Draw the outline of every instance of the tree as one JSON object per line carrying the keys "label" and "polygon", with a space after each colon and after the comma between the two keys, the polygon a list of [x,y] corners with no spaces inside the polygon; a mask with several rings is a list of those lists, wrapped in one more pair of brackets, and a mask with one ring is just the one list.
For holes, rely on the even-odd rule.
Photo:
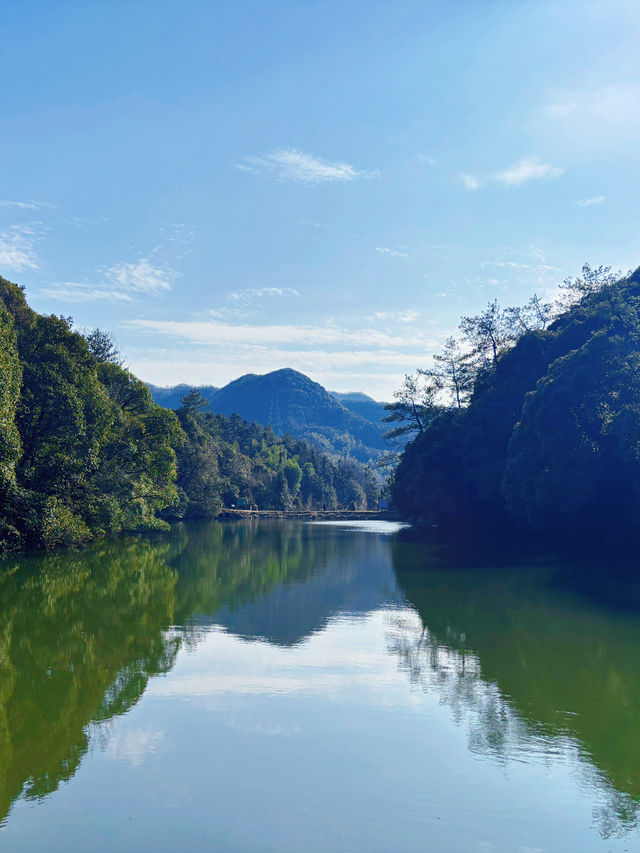
{"label": "tree", "polygon": [[588,264],[583,264],[580,276],[566,278],[560,286],[560,288],[567,296],[570,301],[578,300],[590,294],[596,293],[613,284],[622,278],[622,273],[619,272],[615,273],[611,272],[611,267],[602,265],[593,268]]}
{"label": "tree", "polygon": [[98,362],[103,363],[110,363],[122,366],[123,362],[120,351],[111,334],[97,328],[85,336],[91,353]]}
{"label": "tree", "polygon": [[554,316],[554,306],[550,303],[544,301],[535,293],[524,306],[516,306],[505,309],[504,316],[508,337],[515,342],[522,334],[545,329]]}
{"label": "tree", "polygon": [[185,441],[177,451],[177,486],[180,498],[177,506],[169,508],[166,514],[172,518],[208,518],[215,517],[222,507],[222,480],[219,469],[218,458],[220,450],[218,442],[206,431],[206,427],[192,414],[194,410],[185,405],[176,412],[185,436]]}
{"label": "tree", "polygon": [[474,372],[470,354],[464,351],[459,342],[454,337],[449,337],[445,342],[442,353],[433,356],[436,367],[431,373],[438,381],[443,389],[448,392],[457,408],[461,408],[468,399],[473,383]]}
{"label": "tree", "polygon": [[406,374],[402,387],[394,393],[395,402],[386,404],[384,408],[390,413],[382,418],[383,423],[398,424],[382,435],[386,439],[392,441],[405,438],[422,432],[430,419],[439,408],[436,402],[436,397],[441,388],[441,384],[437,377],[429,374],[425,371],[419,371],[414,375]]}
{"label": "tree", "polygon": [[460,324],[460,329],[465,340],[469,344],[472,353],[476,358],[480,367],[484,367],[496,364],[499,356],[509,339],[508,329],[504,313],[499,306],[495,298],[480,315],[463,317]]}
{"label": "tree", "polygon": [[485,529],[496,526],[503,530],[519,526],[537,533],[624,538],[640,531],[640,269],[626,278],[612,280],[607,268],[586,269],[575,291],[583,295],[548,324],[548,306],[536,299],[525,305],[524,322],[512,347],[499,349],[499,323],[494,324],[495,359],[490,335],[480,338],[481,323],[469,324],[492,369],[479,372],[468,407],[452,408],[431,420],[406,449],[396,473],[393,494],[395,504],[410,516],[457,528],[463,519]]}
{"label": "tree", "polygon": [[180,397],[181,406],[183,411],[187,414],[193,417],[197,417],[198,414],[209,407],[209,402],[205,399],[197,388],[192,388]]}

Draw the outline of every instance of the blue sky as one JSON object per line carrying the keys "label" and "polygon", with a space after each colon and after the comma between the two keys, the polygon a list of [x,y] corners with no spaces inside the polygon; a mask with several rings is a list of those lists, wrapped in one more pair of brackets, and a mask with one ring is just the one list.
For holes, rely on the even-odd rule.
{"label": "blue sky", "polygon": [[112,330],[132,370],[148,382],[222,384],[237,376],[291,365],[334,390],[361,390],[388,399],[404,373],[426,365],[463,314],[476,313],[494,296],[507,306],[547,292],[586,262],[626,269],[640,264],[640,214],[635,199],[640,173],[640,6],[636,1],[492,2],[258,2],[5,0],[0,11],[0,274],[26,286],[30,303],[41,312],[72,315],[77,326]]}

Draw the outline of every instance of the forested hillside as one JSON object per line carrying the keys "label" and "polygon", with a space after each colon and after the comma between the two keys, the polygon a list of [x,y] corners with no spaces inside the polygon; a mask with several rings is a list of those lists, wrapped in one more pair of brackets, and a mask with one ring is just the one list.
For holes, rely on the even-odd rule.
{"label": "forested hillside", "polygon": [[107,533],[166,526],[168,519],[215,515],[224,503],[241,501],[264,508],[288,509],[294,506],[363,507],[375,501],[375,484],[371,472],[355,461],[334,462],[299,440],[277,438],[272,431],[235,419],[203,414],[199,395],[190,395],[177,414],[154,403],[147,386],[125,369],[107,334],[97,331],[85,336],[73,330],[70,318],[37,315],[28,305],[21,287],[0,277],[0,550],[15,548],[46,548],[81,542]]}
{"label": "forested hillside", "polygon": [[565,306],[555,309],[535,297],[526,307],[502,310],[493,302],[482,315],[462,319],[462,341],[450,340],[432,369],[407,379],[396,400],[397,429],[412,431],[415,437],[406,449],[395,478],[394,501],[409,516],[445,526],[517,527],[532,531],[574,535],[640,531],[640,269],[625,278],[585,267],[581,278],[564,282]]}
{"label": "forested hillside", "polygon": [[66,318],[38,315],[28,307],[21,287],[0,278],[0,424],[0,542],[3,547],[48,547],[87,539],[96,534],[158,525],[157,513],[177,500],[175,447],[183,440],[176,415],[153,404],[147,388],[110,358],[108,349],[102,350],[99,339],[88,340],[72,330]]}
{"label": "forested hillside", "polygon": [[[341,456],[349,456],[364,463],[379,459],[386,447],[383,437],[384,426],[380,420],[385,411],[382,406],[364,394],[340,394],[328,392],[323,386],[296,370],[286,368],[261,375],[247,374],[219,389],[212,386],[201,386],[196,389],[208,403],[212,412],[227,415],[237,414],[249,421],[271,426],[277,435],[290,434],[296,438],[304,439],[323,451]],[[165,388],[151,385],[150,390],[156,403],[177,410],[181,398],[190,388],[184,385]]]}
{"label": "forested hillside", "polygon": [[208,412],[206,402],[195,388],[183,397],[183,404],[176,412],[185,436],[185,442],[178,451],[178,504],[168,511],[170,517],[209,517],[216,514],[222,506],[254,506],[264,509],[322,508],[331,509],[342,507],[358,509],[375,508],[377,500],[377,483],[371,470],[351,458],[334,459],[304,441],[287,435],[279,439],[271,428],[249,423],[235,414],[229,417]]}

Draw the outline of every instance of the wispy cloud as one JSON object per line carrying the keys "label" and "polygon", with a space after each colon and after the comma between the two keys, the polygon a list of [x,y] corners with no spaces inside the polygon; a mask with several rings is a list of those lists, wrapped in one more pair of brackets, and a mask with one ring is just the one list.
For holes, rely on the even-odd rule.
{"label": "wispy cloud", "polygon": [[56,206],[47,202],[31,200],[26,201],[0,200],[0,207],[7,207],[24,210],[34,211],[44,209],[55,209]]}
{"label": "wispy cloud", "polygon": [[398,257],[405,258],[409,257],[408,252],[400,250],[405,247],[400,247],[400,249],[393,249],[386,247],[376,247],[376,252],[386,256],[393,257]]}
{"label": "wispy cloud", "polygon": [[481,184],[481,180],[477,177],[473,175],[466,173],[459,173],[458,178],[460,182],[464,187],[466,189],[470,191],[474,191],[480,188]]}
{"label": "wispy cloud", "polygon": [[228,300],[240,305],[247,305],[264,299],[277,297],[281,298],[296,297],[300,295],[298,290],[291,288],[269,287],[263,287],[261,288],[244,288],[231,292],[227,297]]}
{"label": "wispy cloud", "polygon": [[563,94],[544,106],[543,110],[549,118],[559,120],[580,118],[617,123],[621,121],[627,122],[631,119],[637,122],[637,114],[640,107],[640,87],[625,82],[600,87],[596,89],[568,92]]}
{"label": "wispy cloud", "polygon": [[156,295],[171,290],[172,280],[175,275],[167,269],[152,265],[147,258],[143,258],[131,263],[122,263],[114,265],[105,271],[106,278],[113,284],[115,289],[129,293]]}
{"label": "wispy cloud", "polygon": [[[538,110],[534,118],[534,123],[538,130],[553,140],[555,146],[561,137],[572,146],[572,150],[597,150],[610,152],[630,146],[635,153],[640,128],[640,81],[637,77],[637,71],[626,73],[619,68],[621,79],[599,87],[560,91],[547,99]],[[637,69],[637,58],[633,59],[633,65]],[[629,44],[635,43],[630,37]]]}
{"label": "wispy cloud", "polygon": [[527,181],[545,178],[554,178],[559,176],[563,173],[563,169],[550,163],[542,162],[539,157],[525,157],[514,163],[506,169],[498,172],[494,176],[496,180],[507,186],[519,186]]}
{"label": "wispy cloud", "polygon": [[605,195],[600,195],[589,198],[576,202],[576,205],[582,207],[587,207],[601,204],[605,199]]}
{"label": "wispy cloud", "polygon": [[504,267],[516,269],[528,269],[532,266],[529,264],[512,261],[483,261],[481,264],[482,267],[492,267],[492,266],[504,268]]}
{"label": "wispy cloud", "polygon": [[458,173],[458,180],[467,191],[474,191],[492,182],[497,182],[506,187],[517,187],[531,180],[550,179],[555,178],[563,174],[563,169],[548,162],[543,162],[539,156],[523,157],[506,168],[485,176],[466,173]]}
{"label": "wispy cloud", "polygon": [[[356,347],[376,347],[394,349],[407,349],[408,343],[405,336],[395,335],[375,329],[346,329],[331,325],[320,326],[306,325],[272,325],[234,324],[215,321],[184,321],[139,319],[130,321],[129,326],[202,345],[223,345],[232,344],[271,345],[324,346],[331,347],[345,345]],[[410,347],[424,346],[429,340],[419,334],[412,336]]]}
{"label": "wispy cloud", "polygon": [[0,270],[4,269],[19,272],[28,269],[38,269],[39,265],[35,247],[36,239],[36,232],[30,226],[14,225],[0,233]]}
{"label": "wispy cloud", "polygon": [[80,282],[57,282],[41,289],[42,294],[61,301],[73,303],[84,303],[98,301],[132,301],[132,295],[125,291],[117,290]]}
{"label": "wispy cloud", "polygon": [[402,323],[411,323],[420,317],[420,313],[414,310],[408,309],[410,310],[395,312],[376,312],[368,319],[371,321],[375,320],[394,321]]}
{"label": "wispy cloud", "polygon": [[280,149],[272,153],[261,156],[248,156],[241,162],[235,164],[236,168],[249,172],[265,174],[282,181],[289,181],[309,185],[330,182],[349,182],[359,177],[372,177],[377,176],[377,172],[358,171],[353,165],[343,162],[332,162],[320,159],[310,154],[291,148],[289,149]]}
{"label": "wispy cloud", "polygon": [[57,282],[43,288],[41,293],[61,301],[82,303],[94,301],[114,300],[128,302],[144,296],[158,296],[171,290],[176,274],[168,268],[161,267],[157,264],[153,265],[145,257],[133,262],[125,262],[114,265],[99,273],[95,283],[79,282]]}
{"label": "wispy cloud", "polygon": [[258,311],[263,309],[267,302],[274,299],[292,299],[299,298],[300,294],[296,288],[266,286],[258,288],[241,288],[226,294],[226,306],[208,310],[208,316],[218,320],[233,321],[238,322],[249,317]]}

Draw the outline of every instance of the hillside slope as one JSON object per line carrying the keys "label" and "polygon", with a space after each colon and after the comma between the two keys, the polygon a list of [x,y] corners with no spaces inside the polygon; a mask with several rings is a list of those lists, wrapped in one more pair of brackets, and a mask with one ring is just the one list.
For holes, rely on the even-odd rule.
{"label": "hillside slope", "polygon": [[[386,447],[382,435],[385,426],[378,420],[372,421],[353,410],[352,406],[360,405],[363,412],[380,405],[364,395],[354,394],[343,395],[349,400],[344,404],[321,385],[296,370],[286,368],[262,375],[247,374],[218,390],[209,385],[198,389],[209,403],[211,412],[225,415],[238,414],[247,421],[269,426],[279,435],[289,434],[297,438],[305,438],[326,451],[342,455],[346,454],[364,462],[376,459]],[[187,385],[173,388],[160,388],[149,386],[155,401],[160,405],[172,408],[179,405],[179,398],[187,389]]]}
{"label": "hillside slope", "polygon": [[356,414],[377,425],[379,424],[383,416],[389,413],[384,408],[384,403],[375,400],[371,397],[361,392],[346,392],[330,392],[330,394],[347,409]]}
{"label": "hillside slope", "polygon": [[396,473],[393,500],[406,515],[457,530],[465,523],[503,531],[510,526],[555,536],[623,541],[625,534],[640,532],[640,270],[616,281],[581,280],[580,298],[564,310],[545,328],[523,331],[517,340],[478,372],[467,408],[450,407],[432,415],[428,425],[407,447]]}

